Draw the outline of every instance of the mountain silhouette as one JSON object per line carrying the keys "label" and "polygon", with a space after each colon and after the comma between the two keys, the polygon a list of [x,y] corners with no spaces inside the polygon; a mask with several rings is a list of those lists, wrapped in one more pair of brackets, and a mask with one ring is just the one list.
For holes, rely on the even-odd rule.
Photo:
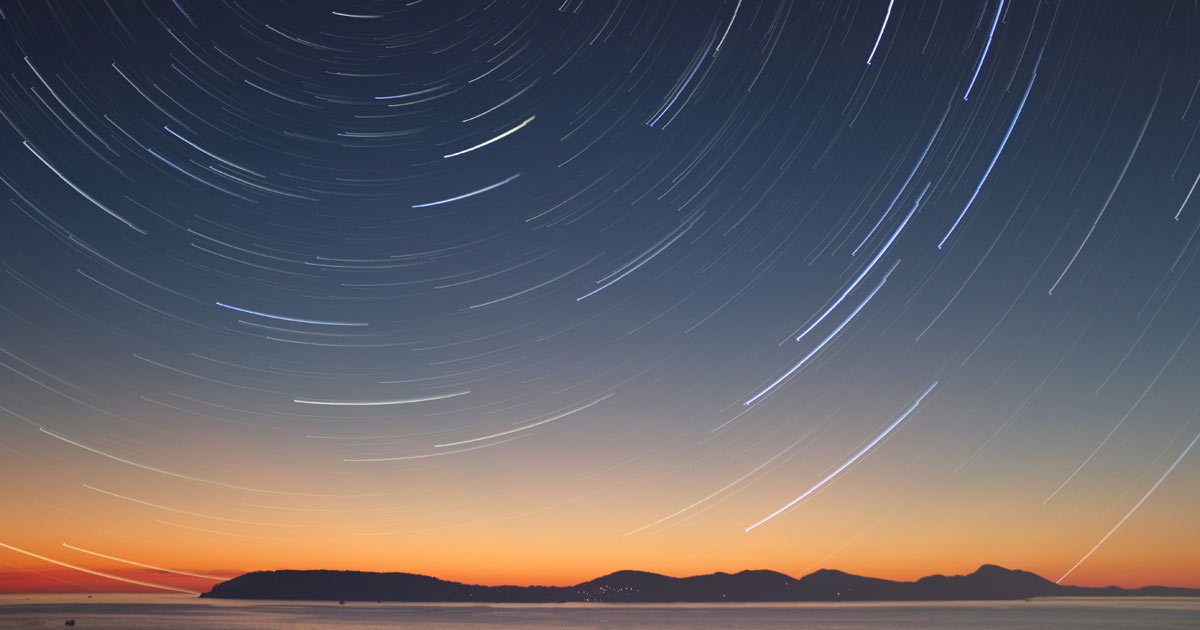
{"label": "mountain silhouette", "polygon": [[621,603],[716,602],[895,601],[976,600],[1012,600],[1058,596],[1200,596],[1200,589],[1153,586],[1134,589],[1062,586],[1033,573],[986,564],[969,575],[930,575],[908,583],[821,569],[799,579],[771,570],[748,570],[733,574],[723,572],[679,578],[649,572],[628,570],[619,571],[572,586],[486,586],[465,584],[417,574],[322,570],[284,570],[251,572],[221,583],[200,596],[207,598],[283,600],[529,603],[602,602]]}

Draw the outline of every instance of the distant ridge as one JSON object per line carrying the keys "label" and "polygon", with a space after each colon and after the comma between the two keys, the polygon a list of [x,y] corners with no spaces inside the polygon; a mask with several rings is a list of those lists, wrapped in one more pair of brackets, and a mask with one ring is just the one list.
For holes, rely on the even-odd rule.
{"label": "distant ridge", "polygon": [[986,564],[969,575],[929,575],[911,583],[855,575],[825,568],[798,579],[769,570],[748,570],[733,574],[723,572],[679,578],[641,571],[623,570],[572,586],[485,586],[464,584],[417,574],[319,570],[287,570],[251,572],[221,583],[200,597],[236,599],[350,601],[533,603],[598,602],[625,603],[716,602],[895,601],[978,600],[1019,600],[1037,597],[1088,596],[1153,596],[1200,597],[1200,589],[1151,586],[1135,589],[1062,586],[1033,573]]}

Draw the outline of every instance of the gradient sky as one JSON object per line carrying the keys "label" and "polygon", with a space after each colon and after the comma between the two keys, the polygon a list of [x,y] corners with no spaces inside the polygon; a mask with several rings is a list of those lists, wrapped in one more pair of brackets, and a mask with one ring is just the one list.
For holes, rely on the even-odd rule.
{"label": "gradient sky", "polygon": [[679,575],[767,567],[797,575],[825,566],[897,580],[997,563],[1081,585],[1199,584],[1200,382],[1200,196],[1192,197],[1200,172],[1200,15],[1191,3],[1009,0],[701,1],[9,0],[0,9],[0,592],[129,589],[138,586],[78,569],[190,591],[255,568],[333,568],[408,571],[477,583],[572,583],[625,567]]}

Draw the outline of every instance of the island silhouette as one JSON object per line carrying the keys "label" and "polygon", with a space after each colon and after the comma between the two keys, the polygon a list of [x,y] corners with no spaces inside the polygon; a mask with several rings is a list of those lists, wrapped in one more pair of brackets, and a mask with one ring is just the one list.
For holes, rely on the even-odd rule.
{"label": "island silhouette", "polygon": [[1158,586],[1128,589],[1111,586],[1102,588],[1061,585],[1030,572],[986,564],[968,575],[930,575],[909,583],[863,576],[823,568],[799,579],[771,570],[747,570],[732,574],[723,572],[679,578],[643,571],[623,570],[571,586],[489,586],[465,584],[412,573],[321,570],[282,570],[250,572],[214,586],[203,598],[327,601],[537,603],[599,602],[616,603],[815,602],[858,601],[1018,600],[1040,597],[1151,596],[1200,597],[1200,589]]}

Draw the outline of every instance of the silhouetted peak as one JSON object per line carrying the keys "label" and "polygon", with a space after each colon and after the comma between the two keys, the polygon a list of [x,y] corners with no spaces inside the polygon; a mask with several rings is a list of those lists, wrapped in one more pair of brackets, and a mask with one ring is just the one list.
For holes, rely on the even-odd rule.
{"label": "silhouetted peak", "polygon": [[821,568],[804,577],[821,577],[844,576],[852,575],[841,570]]}
{"label": "silhouetted peak", "polygon": [[[741,577],[763,579],[778,579],[792,581],[796,581],[792,576],[779,572],[771,570],[760,569],[758,570],[743,570],[733,575],[737,577]],[[723,573],[720,575],[729,575]]]}
{"label": "silhouetted peak", "polygon": [[655,578],[667,577],[660,574],[638,570],[620,570],[595,579],[594,581],[613,579],[632,579]]}
{"label": "silhouetted peak", "polygon": [[620,570],[577,585],[579,587],[594,585],[627,586],[639,586],[658,583],[674,579],[667,576],[651,572],[636,570]]}
{"label": "silhouetted peak", "polygon": [[970,577],[993,580],[1006,580],[1037,584],[1052,584],[1049,580],[1028,571],[1004,568],[997,565],[985,564],[979,567]]}
{"label": "silhouetted peak", "polygon": [[821,583],[826,583],[834,581],[843,581],[861,577],[839,570],[821,568],[801,578],[800,582]]}

